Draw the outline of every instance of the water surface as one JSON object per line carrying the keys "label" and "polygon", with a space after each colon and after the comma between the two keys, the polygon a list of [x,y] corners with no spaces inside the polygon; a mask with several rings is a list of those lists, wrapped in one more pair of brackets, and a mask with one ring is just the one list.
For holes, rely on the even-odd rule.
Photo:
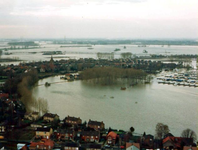
{"label": "water surface", "polygon": [[[137,133],[142,133],[144,132],[154,134],[156,123],[161,122],[168,125],[173,135],[179,136],[184,129],[191,128],[198,133],[198,96],[197,89],[198,88],[158,84],[155,79],[151,84],[140,84],[133,87],[129,87],[125,90],[120,90],[120,86],[96,86],[85,83],[81,81],[68,82],[64,82],[53,84],[50,87],[40,86],[35,87],[33,91],[35,97],[40,97],[48,100],[49,110],[52,113],[57,113],[60,117],[62,119],[68,115],[79,117],[84,121],[91,119],[100,121],[104,121],[106,127],[128,130],[132,125]],[[43,84],[46,82],[55,82],[62,81],[59,76],[55,77],[52,77],[39,81],[39,84]]]}

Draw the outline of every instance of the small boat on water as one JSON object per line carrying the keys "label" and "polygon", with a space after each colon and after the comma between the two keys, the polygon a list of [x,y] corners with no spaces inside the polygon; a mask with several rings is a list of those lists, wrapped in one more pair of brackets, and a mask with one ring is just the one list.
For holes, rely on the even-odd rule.
{"label": "small boat on water", "polygon": [[121,87],[121,90],[126,90],[126,87]]}
{"label": "small boat on water", "polygon": [[119,50],[121,49],[117,48],[113,51],[121,51]]}
{"label": "small boat on water", "polygon": [[148,51],[147,50],[143,50],[143,53],[148,53]]}
{"label": "small boat on water", "polygon": [[50,83],[46,82],[45,85],[47,87],[51,85]]}

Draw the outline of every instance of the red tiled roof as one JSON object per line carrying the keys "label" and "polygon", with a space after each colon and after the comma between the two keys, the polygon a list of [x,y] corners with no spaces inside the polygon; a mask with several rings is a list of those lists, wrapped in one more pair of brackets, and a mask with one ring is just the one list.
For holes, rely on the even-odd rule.
{"label": "red tiled roof", "polygon": [[37,145],[41,146],[40,145],[53,147],[54,145],[54,141],[53,141],[49,139],[42,139],[41,141],[37,142],[32,142],[30,145],[30,147],[36,147]]}
{"label": "red tiled roof", "polygon": [[176,147],[181,147],[181,143],[182,139],[181,137],[177,137],[169,136],[164,139],[163,140],[163,144],[164,144],[169,141]]}
{"label": "red tiled roof", "polygon": [[111,136],[113,139],[116,139],[117,135],[115,132],[112,131],[108,133],[107,137]]}
{"label": "red tiled roof", "polygon": [[126,148],[127,148],[133,145],[133,143],[126,143]]}

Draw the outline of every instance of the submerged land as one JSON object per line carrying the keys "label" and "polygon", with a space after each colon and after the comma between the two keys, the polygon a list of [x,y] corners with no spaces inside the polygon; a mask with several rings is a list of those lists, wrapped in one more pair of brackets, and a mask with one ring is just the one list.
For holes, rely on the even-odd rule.
{"label": "submerged land", "polygon": [[[31,90],[39,80],[50,76],[61,75],[67,81],[80,80],[93,84],[109,85],[127,82],[130,86],[134,86],[139,83],[149,84],[152,75],[157,74],[163,70],[168,71],[181,68],[188,70],[194,69],[188,62],[192,59],[197,59],[197,55],[172,55],[167,58],[167,55],[152,55],[148,57],[142,56],[133,56],[132,53],[126,53],[122,52],[120,59],[114,59],[110,53],[97,53],[98,59],[89,58],[73,59],[67,59],[55,60],[52,55],[48,61],[21,63],[17,65],[10,64],[6,65],[0,65],[0,78],[1,82],[0,105],[0,144],[9,149],[16,149],[17,144],[21,143],[24,148],[29,149],[73,149],[125,149],[129,148],[144,149],[158,149],[167,148],[182,149],[186,146],[191,146],[196,147],[197,141],[195,132],[190,130],[186,130],[193,135],[181,134],[181,137],[176,137],[171,134],[167,124],[160,123],[156,125],[156,135],[152,135],[144,133],[135,133],[135,127],[129,127],[128,131],[119,130],[110,128],[105,128],[105,124],[102,120],[98,121],[89,120],[83,122],[79,116],[72,117],[67,114],[64,119],[60,119],[58,114],[53,114],[48,111],[48,102],[44,99],[35,99],[32,95]],[[152,44],[167,45],[197,45],[197,41],[172,41],[122,40],[73,40],[72,44],[137,44],[144,47]],[[69,41],[55,40],[52,44],[67,44]],[[11,45],[26,45],[27,47],[28,42],[12,42]],[[169,63],[165,63],[164,59],[168,59]],[[31,46],[37,46],[30,41]],[[198,81],[195,78],[195,86]],[[46,83],[46,86],[50,86],[50,83]],[[125,87],[121,87],[121,90],[125,90]]]}

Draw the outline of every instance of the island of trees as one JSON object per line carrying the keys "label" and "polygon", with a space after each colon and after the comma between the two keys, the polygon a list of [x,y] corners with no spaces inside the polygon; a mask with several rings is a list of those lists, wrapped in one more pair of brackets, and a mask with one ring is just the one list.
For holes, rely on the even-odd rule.
{"label": "island of trees", "polygon": [[84,70],[80,75],[82,79],[83,80],[87,82],[96,84],[105,85],[110,85],[119,84],[123,85],[124,84],[133,85],[139,83],[137,82],[142,82],[147,80],[147,75],[144,71],[131,68],[125,68],[127,69],[122,68],[108,67],[101,67],[99,68],[92,68]]}

